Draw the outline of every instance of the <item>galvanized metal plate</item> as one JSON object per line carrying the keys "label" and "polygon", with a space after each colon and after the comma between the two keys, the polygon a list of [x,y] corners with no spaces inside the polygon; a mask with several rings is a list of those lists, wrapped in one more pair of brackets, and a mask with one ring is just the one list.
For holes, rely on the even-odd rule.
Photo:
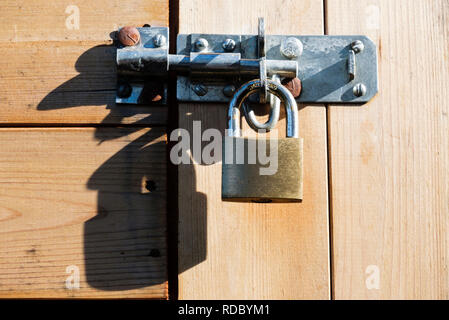
{"label": "galvanized metal plate", "polygon": [[[134,58],[138,61],[142,58],[143,54],[151,52],[154,57],[155,52],[164,58],[168,53],[169,37],[169,29],[166,27],[142,27],[137,29],[140,34],[140,42],[134,46],[127,47],[117,42],[117,92],[115,100],[117,104],[158,105],[167,104],[167,62],[162,59],[160,64],[152,64],[149,68],[143,64],[123,63],[123,62]],[[161,35],[166,38],[165,44],[159,47],[155,45],[154,40],[157,35]],[[125,91],[130,93],[120,97],[119,93]],[[128,86],[127,90],[120,90],[122,85]]]}
{"label": "galvanized metal plate", "polygon": [[[289,60],[280,53],[280,47],[283,40],[291,37],[299,39],[303,44],[303,54],[296,59],[299,65],[298,75],[302,82],[302,92],[297,101],[301,103],[317,104],[330,103],[360,104],[367,102],[375,96],[378,90],[377,51],[375,44],[366,36],[300,36],[278,35],[266,35],[266,59]],[[237,86],[250,79],[195,79],[185,76],[178,76],[177,87],[177,98],[181,101],[216,102],[227,102],[231,99],[223,94],[223,87],[231,83]],[[177,53],[186,55],[195,50],[194,44],[198,38],[205,38],[210,45],[207,51],[219,53],[224,52],[222,44],[225,39],[230,38],[236,40],[236,47],[234,51],[241,53],[242,59],[257,59],[257,35],[241,35],[192,34],[190,35],[178,35],[177,42]],[[350,56],[351,44],[357,40],[363,41],[364,50],[355,55],[356,73],[354,80],[350,78],[348,62]],[[199,81],[207,87],[207,93],[201,96],[197,95],[192,88]],[[366,94],[360,97],[355,96],[353,88],[358,84],[364,84],[366,88]]]}

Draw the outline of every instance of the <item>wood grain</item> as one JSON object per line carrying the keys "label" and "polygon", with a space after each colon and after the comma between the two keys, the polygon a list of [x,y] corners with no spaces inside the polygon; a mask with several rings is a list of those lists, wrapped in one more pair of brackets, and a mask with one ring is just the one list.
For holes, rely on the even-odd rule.
{"label": "wood grain", "polygon": [[[0,133],[0,204],[0,297],[74,298],[167,298],[166,201],[166,141],[164,129],[108,128],[1,128]],[[78,266],[80,274],[80,289],[67,288],[66,282],[71,273],[65,269],[71,266]]]}
{"label": "wood grain", "polygon": [[[166,201],[166,148],[164,127],[143,130],[142,125],[166,125],[167,107],[148,107],[116,106],[114,101],[116,82],[115,51],[109,34],[120,26],[149,24],[155,26],[168,26],[168,0],[96,1],[63,1],[51,2],[38,0],[34,1],[3,1],[0,13],[0,55],[0,126],[31,124],[39,126],[117,124],[139,124],[139,127],[115,128],[0,128],[0,243],[0,297],[81,298],[167,298]],[[70,289],[66,284],[72,265],[80,269],[80,289]],[[79,25],[70,17],[79,9]]]}
{"label": "wood grain", "polygon": [[[327,1],[327,24],[329,34],[367,34],[379,47],[380,94],[371,102],[361,107],[333,106],[329,108],[329,128],[332,196],[333,254],[333,271],[334,295],[336,299],[449,299],[449,236],[447,231],[449,227],[449,136],[448,100],[449,62],[449,2],[445,0],[426,1],[386,0],[341,1]],[[373,272],[378,267],[380,279],[378,288],[373,287]]]}
{"label": "wood grain", "polygon": [[[140,26],[147,24],[154,26],[168,26],[168,0],[130,0],[125,2],[117,0],[109,1],[94,1],[84,0],[70,1],[22,0],[3,0],[0,15],[0,29],[4,32],[0,33],[0,42],[26,42],[59,41],[86,41],[101,42],[109,39],[109,33],[121,26],[130,25]],[[72,18],[78,9],[79,15],[79,23],[76,23]]]}
{"label": "wood grain", "polygon": [[6,125],[11,123],[18,124],[96,124],[100,123],[115,124],[130,123],[165,124],[167,117],[167,107],[158,107],[142,106],[115,106],[116,71],[115,62],[115,50],[109,33],[126,24],[140,26],[146,23],[153,25],[168,26],[168,0],[134,0],[125,2],[113,1],[77,1],[80,20],[79,29],[68,28],[66,22],[70,14],[65,11],[67,6],[74,5],[66,1],[54,2],[40,1],[4,1],[0,15],[0,44],[0,54],[2,58],[0,62],[0,124]]}
{"label": "wood grain", "polygon": [[[326,114],[323,106],[301,108],[300,113],[300,134],[304,139],[304,201],[299,204],[248,204],[221,202],[221,162],[213,165],[180,165],[179,172],[179,298],[184,299],[297,299],[304,298],[329,299],[329,283],[328,214],[327,197]],[[218,33],[257,33],[257,17],[264,16],[268,33],[289,34],[323,34],[323,12],[322,1],[284,1],[280,7],[278,1],[202,1],[180,0],[179,33],[213,32]],[[180,126],[192,132],[192,124],[195,119],[201,121],[202,130],[217,128],[223,132],[226,121],[226,105],[181,104],[179,108]],[[285,120],[281,120],[281,128],[285,128]]]}

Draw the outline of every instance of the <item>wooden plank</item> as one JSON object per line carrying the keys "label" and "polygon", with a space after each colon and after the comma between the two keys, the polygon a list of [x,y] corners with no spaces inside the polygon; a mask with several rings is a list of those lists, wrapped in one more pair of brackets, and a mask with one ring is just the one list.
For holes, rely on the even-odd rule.
{"label": "wooden plank", "polygon": [[0,29],[4,32],[0,33],[0,42],[72,41],[86,41],[101,42],[109,39],[109,33],[123,25],[140,25],[149,24],[155,26],[168,26],[168,0],[130,0],[126,2],[120,1],[99,1],[79,0],[75,1],[17,0],[3,0],[0,15]]}
{"label": "wooden plank", "polygon": [[50,46],[46,43],[19,44],[5,45],[0,48],[0,53],[9,58],[0,61],[0,98],[0,124],[22,123],[71,124],[128,124],[133,123],[150,124],[165,124],[167,119],[167,107],[121,106],[115,105],[116,70],[115,63],[115,47],[111,45],[95,45],[91,42],[69,43],[57,42]]}
{"label": "wooden plank", "polygon": [[0,54],[3,58],[0,63],[0,124],[32,124],[36,123],[59,124],[96,124],[100,123],[115,124],[130,123],[165,124],[167,117],[167,107],[149,107],[115,106],[116,75],[115,58],[115,48],[109,34],[122,25],[140,25],[147,24],[168,26],[168,0],[133,0],[129,2],[89,1],[78,1],[76,5],[79,10],[79,29],[73,29],[71,24],[65,20],[72,14],[67,14],[65,9],[72,4],[64,1],[55,3],[40,1],[6,1],[3,5],[0,14],[0,30],[4,31],[0,37]]}
{"label": "wooden plank", "polygon": [[[0,220],[0,297],[77,298],[167,298],[166,195],[165,128],[143,129],[131,128],[1,128],[0,133]],[[79,269],[80,289],[73,288],[74,267]]]}
{"label": "wooden plank", "polygon": [[449,139],[448,98],[449,62],[447,50],[449,46],[449,2],[445,0],[426,1],[386,0],[340,1],[327,1],[328,34],[366,34],[378,44],[379,53],[380,93],[373,101],[363,107],[333,106],[329,107],[329,123],[333,242],[333,278],[335,299],[449,299],[449,235],[447,231],[449,227]]}
{"label": "wooden plank", "polygon": [[[300,204],[246,204],[221,201],[221,162],[213,165],[180,165],[179,170],[179,298],[184,299],[294,299],[306,298],[329,299],[327,176],[326,137],[326,119],[325,108],[319,106],[300,109],[300,136],[304,137],[304,201]],[[323,14],[322,1],[285,1],[280,7],[278,1],[201,1],[181,0],[180,4],[179,33],[205,32],[228,33],[257,33],[257,17],[262,16],[266,19],[267,33],[290,34],[323,34]],[[217,128],[223,133],[226,122],[226,105],[180,104],[179,109],[180,128],[187,128],[191,133],[193,120],[201,121],[202,129]],[[280,128],[285,128],[285,119],[282,119]]]}

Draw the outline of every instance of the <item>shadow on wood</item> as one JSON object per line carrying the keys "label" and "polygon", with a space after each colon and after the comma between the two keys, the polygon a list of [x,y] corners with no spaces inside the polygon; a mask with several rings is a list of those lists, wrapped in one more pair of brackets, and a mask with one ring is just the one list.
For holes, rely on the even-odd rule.
{"label": "shadow on wood", "polygon": [[[74,66],[80,74],[57,87],[42,100],[36,108],[41,111],[68,108],[87,105],[107,106],[110,113],[95,130],[95,138],[102,144],[114,139],[125,138],[133,132],[145,132],[136,139],[132,140],[122,149],[114,154],[91,175],[87,183],[87,188],[98,192],[97,213],[95,217],[84,222],[85,279],[91,287],[107,291],[136,289],[167,282],[167,255],[176,253],[176,248],[167,248],[167,202],[177,197],[177,193],[167,189],[167,155],[166,128],[160,126],[147,130],[144,126],[148,119],[142,119],[124,127],[111,127],[111,122],[119,126],[124,118],[133,116],[136,109],[141,113],[148,111],[149,117],[153,116],[150,106],[139,107],[115,106],[115,88],[103,88],[103,100],[85,89],[88,81],[95,79],[95,73],[102,72],[96,66],[95,61],[110,61],[107,71],[115,76],[115,46],[101,46],[92,48],[81,55]],[[205,194],[196,192],[191,199],[192,203],[203,203],[198,208],[204,209],[195,213],[198,224],[190,236],[190,244],[194,251],[190,263],[186,264],[180,272],[192,267],[206,259],[206,218],[207,203]],[[191,178],[192,187],[196,186],[194,169],[192,165]],[[178,237],[170,232],[169,237]],[[98,84],[91,87],[98,88]]]}

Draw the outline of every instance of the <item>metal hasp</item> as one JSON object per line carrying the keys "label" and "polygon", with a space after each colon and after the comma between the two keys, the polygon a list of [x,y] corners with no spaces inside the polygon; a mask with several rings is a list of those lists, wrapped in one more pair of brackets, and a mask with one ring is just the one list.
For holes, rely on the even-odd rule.
{"label": "metal hasp", "polygon": [[[116,102],[130,104],[164,104],[167,100],[167,79],[168,71],[174,71],[178,74],[177,87],[177,97],[178,101],[229,102],[236,88],[266,72],[267,77],[293,78],[297,77],[301,80],[302,88],[301,94],[296,100],[301,103],[317,104],[330,103],[360,104],[368,101],[378,92],[377,52],[375,44],[365,36],[310,36],[266,35],[259,30],[259,35],[183,34],[177,36],[177,55],[168,54],[168,27],[144,27],[136,28],[139,34],[138,42],[130,45],[118,44],[117,51],[117,62],[118,84]],[[267,98],[262,92],[261,101]]]}

